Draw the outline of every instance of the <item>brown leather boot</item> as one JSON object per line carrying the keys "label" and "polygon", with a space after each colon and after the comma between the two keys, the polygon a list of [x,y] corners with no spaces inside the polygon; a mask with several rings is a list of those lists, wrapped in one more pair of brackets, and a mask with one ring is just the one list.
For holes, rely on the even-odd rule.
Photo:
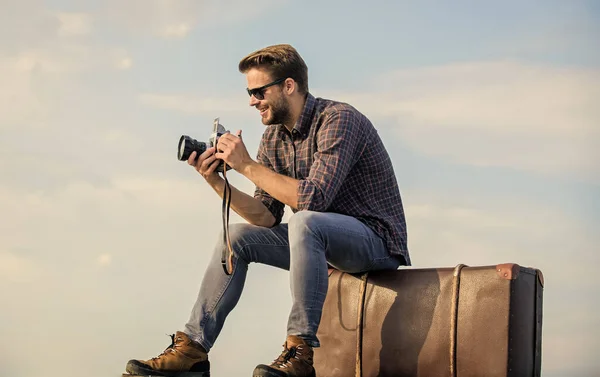
{"label": "brown leather boot", "polygon": [[185,333],[178,331],[175,335],[171,335],[172,343],[158,356],[146,361],[136,360],[129,360],[126,367],[126,372],[132,375],[155,376],[171,376],[208,377],[210,376],[210,366],[207,353],[201,346],[191,340]]}
{"label": "brown leather boot", "polygon": [[279,357],[269,366],[261,364],[256,367],[253,373],[253,377],[315,377],[315,371],[313,365],[313,351],[312,347],[308,346],[303,339],[297,336],[289,335],[284,345],[284,349]]}

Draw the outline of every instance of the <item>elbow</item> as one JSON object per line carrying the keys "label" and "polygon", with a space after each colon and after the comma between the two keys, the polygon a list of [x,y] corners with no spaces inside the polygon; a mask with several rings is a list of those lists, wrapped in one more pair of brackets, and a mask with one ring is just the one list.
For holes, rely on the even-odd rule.
{"label": "elbow", "polygon": [[280,223],[274,215],[267,209],[266,212],[260,215],[256,216],[251,216],[245,217],[249,224],[262,227],[271,228],[279,224]]}
{"label": "elbow", "polygon": [[263,223],[264,223],[263,227],[271,228],[279,224],[280,223],[270,212],[265,218]]}
{"label": "elbow", "polygon": [[278,224],[276,220],[272,215],[269,219],[269,217],[265,217],[257,220],[251,221],[247,221],[252,225],[258,226],[260,227],[271,228]]}
{"label": "elbow", "polygon": [[280,209],[282,210],[277,211],[274,213],[269,210],[266,210],[263,215],[260,221],[260,224],[256,224],[267,228],[271,228],[276,226],[280,224],[282,220],[283,216],[283,208]]}
{"label": "elbow", "polygon": [[298,186],[298,211],[305,211],[324,212],[328,210],[333,200],[336,190],[334,187],[316,183],[316,182],[307,179],[300,182]]}
{"label": "elbow", "polygon": [[317,186],[313,184],[309,184],[300,187],[300,191],[298,197],[297,210],[301,211],[305,210],[317,212],[325,212],[328,208],[330,204],[330,201],[323,190],[322,190]]}
{"label": "elbow", "polygon": [[279,224],[280,222],[281,221],[277,221],[276,217],[270,212],[264,214],[259,220],[252,224],[255,225],[263,227],[270,228],[271,228]]}

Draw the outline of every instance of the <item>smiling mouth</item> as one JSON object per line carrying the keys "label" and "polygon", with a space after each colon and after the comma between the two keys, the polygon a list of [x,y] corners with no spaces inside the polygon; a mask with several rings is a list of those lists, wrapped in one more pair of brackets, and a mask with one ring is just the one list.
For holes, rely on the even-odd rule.
{"label": "smiling mouth", "polygon": [[266,113],[268,109],[269,108],[267,108],[260,110],[259,108],[259,111],[261,116],[264,116]]}

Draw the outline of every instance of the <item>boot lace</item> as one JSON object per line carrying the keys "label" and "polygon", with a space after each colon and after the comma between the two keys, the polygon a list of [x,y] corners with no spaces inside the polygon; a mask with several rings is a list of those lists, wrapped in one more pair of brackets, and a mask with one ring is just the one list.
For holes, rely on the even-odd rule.
{"label": "boot lace", "polygon": [[289,348],[284,344],[284,349],[277,359],[275,359],[272,365],[279,368],[286,368],[292,365],[294,360],[300,360],[299,356],[303,355],[302,354],[302,347],[301,345]]}
{"label": "boot lace", "polygon": [[175,334],[171,334],[173,335],[166,335],[171,337],[171,343],[162,353],[157,356],[152,358],[152,360],[155,360],[160,359],[160,358],[168,353],[173,352],[175,352],[175,348],[177,345],[177,341],[181,340],[180,339],[180,338],[175,339]]}

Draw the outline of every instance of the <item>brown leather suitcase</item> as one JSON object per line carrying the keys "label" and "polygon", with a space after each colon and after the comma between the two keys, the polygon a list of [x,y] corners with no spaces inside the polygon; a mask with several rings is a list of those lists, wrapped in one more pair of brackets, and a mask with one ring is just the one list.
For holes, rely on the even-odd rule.
{"label": "brown leather suitcase", "polygon": [[454,377],[541,376],[541,360],[543,276],[539,269],[522,267],[516,264],[472,267],[459,265],[454,268],[437,268],[427,269],[405,268],[395,271],[380,271],[359,275],[330,270],[329,286],[318,334],[322,347],[315,348],[314,360],[317,377]]}

